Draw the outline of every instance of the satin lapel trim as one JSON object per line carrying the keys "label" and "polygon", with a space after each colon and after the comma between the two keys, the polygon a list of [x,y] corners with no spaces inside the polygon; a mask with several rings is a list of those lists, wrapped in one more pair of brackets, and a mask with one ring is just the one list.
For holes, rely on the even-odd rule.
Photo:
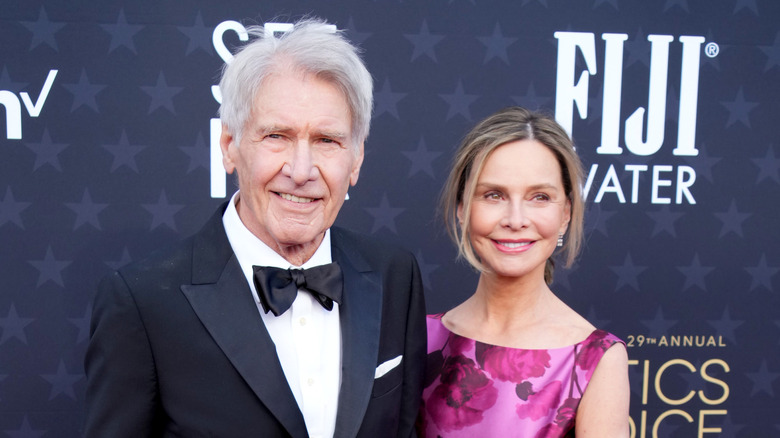
{"label": "satin lapel trim", "polygon": [[288,385],[276,353],[275,346],[268,333],[257,310],[249,288],[236,257],[232,256],[216,283],[197,285],[184,285],[180,288],[196,313],[213,338],[237,370],[268,409],[288,431],[294,437],[308,437],[303,417]]}
{"label": "satin lapel trim", "polygon": [[358,432],[368,406],[372,391],[376,365],[378,356],[382,305],[381,279],[378,273],[369,271],[367,264],[357,253],[344,251],[344,249],[335,246],[338,242],[334,240],[333,258],[340,264],[344,278],[344,288],[343,303],[339,306],[342,335],[342,378],[335,431],[335,436],[356,436]]}

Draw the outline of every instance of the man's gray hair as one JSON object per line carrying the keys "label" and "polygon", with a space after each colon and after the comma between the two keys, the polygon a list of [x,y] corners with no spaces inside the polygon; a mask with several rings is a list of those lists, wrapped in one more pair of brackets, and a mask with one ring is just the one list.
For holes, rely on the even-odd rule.
{"label": "man's gray hair", "polygon": [[219,113],[222,122],[238,143],[245,127],[251,116],[255,97],[265,78],[276,69],[291,69],[306,74],[311,74],[334,85],[343,92],[350,110],[353,146],[357,148],[368,136],[373,105],[373,85],[372,78],[360,56],[360,50],[343,36],[335,27],[318,18],[306,18],[295,23],[293,29],[278,37],[265,33],[262,26],[249,27],[250,42],[243,46],[230,63],[225,65],[219,85],[222,97]]}

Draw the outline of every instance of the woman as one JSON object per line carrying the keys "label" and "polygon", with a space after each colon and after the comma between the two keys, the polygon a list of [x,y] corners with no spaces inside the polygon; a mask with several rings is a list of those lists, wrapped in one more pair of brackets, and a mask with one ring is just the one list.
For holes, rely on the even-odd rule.
{"label": "woman", "polygon": [[626,345],[612,334],[598,330],[564,303],[550,289],[553,273],[553,254],[558,247],[569,266],[579,252],[583,231],[582,166],[566,133],[552,118],[514,106],[500,111],[481,122],[467,135],[458,151],[441,200],[446,221],[461,256],[481,272],[476,290],[469,299],[446,313],[428,317],[428,371],[418,427],[422,437],[569,437],[628,437],[629,392]]}

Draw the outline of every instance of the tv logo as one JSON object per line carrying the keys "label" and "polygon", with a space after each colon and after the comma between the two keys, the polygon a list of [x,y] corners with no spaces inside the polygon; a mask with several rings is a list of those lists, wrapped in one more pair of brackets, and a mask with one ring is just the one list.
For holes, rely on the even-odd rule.
{"label": "tv logo", "polygon": [[[18,97],[12,92],[8,90],[0,90],[0,104],[5,108],[6,122],[6,138],[10,140],[22,140],[22,116],[21,105]],[[27,92],[23,92],[19,93],[26,109],[31,117],[39,117],[47,98],[59,70],[52,69],[49,72],[36,102],[34,103]]]}

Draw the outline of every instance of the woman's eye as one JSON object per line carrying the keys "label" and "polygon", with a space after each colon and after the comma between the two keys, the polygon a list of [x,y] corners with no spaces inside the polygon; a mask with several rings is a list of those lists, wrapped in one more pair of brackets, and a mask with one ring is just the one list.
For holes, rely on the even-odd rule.
{"label": "woman's eye", "polygon": [[536,194],[532,199],[536,201],[549,201],[550,199],[550,197],[548,195],[544,194]]}
{"label": "woman's eye", "polygon": [[497,193],[493,192],[491,192],[486,194],[485,193],[485,198],[491,200],[499,200],[501,199],[501,195]]}

